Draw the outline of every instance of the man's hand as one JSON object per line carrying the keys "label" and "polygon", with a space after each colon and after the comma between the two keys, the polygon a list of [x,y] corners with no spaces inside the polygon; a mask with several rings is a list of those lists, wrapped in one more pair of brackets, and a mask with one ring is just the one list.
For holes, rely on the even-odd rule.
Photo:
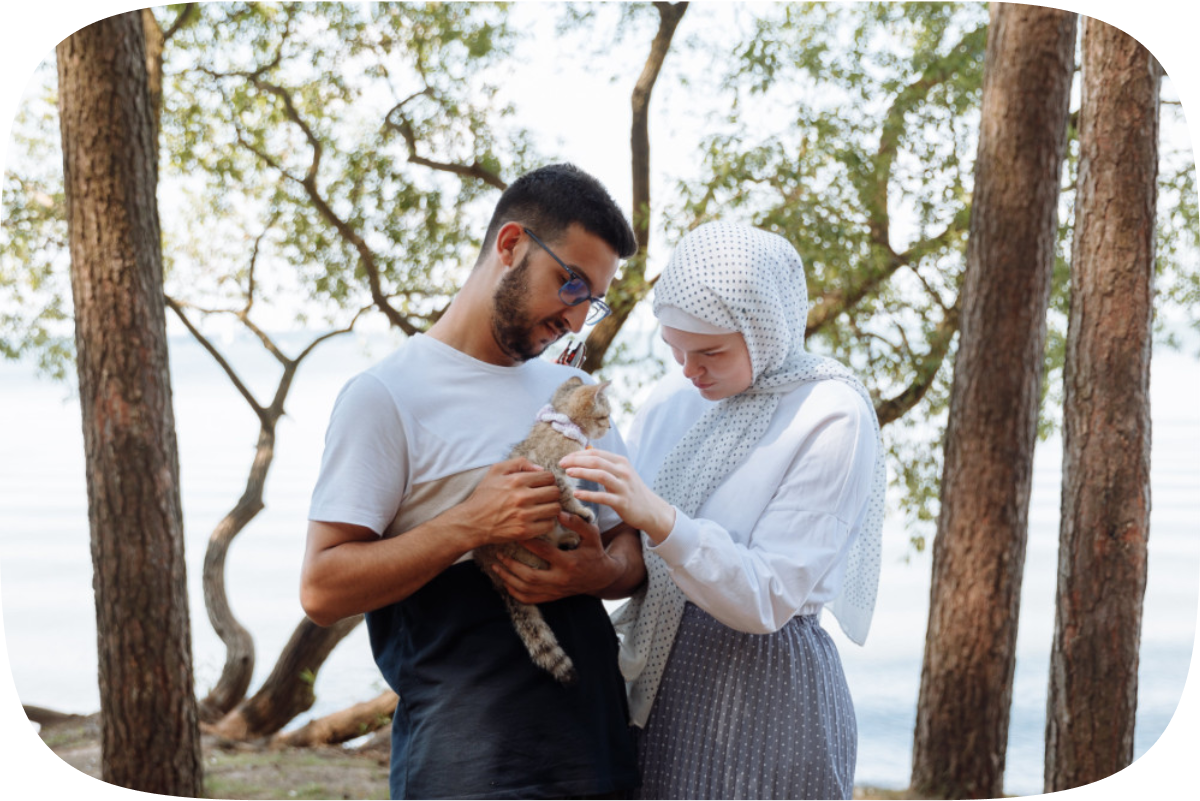
{"label": "man's hand", "polygon": [[512,597],[523,603],[532,604],[542,603],[580,594],[600,594],[622,576],[626,569],[625,561],[606,552],[598,528],[575,515],[561,511],[557,519],[563,526],[578,534],[581,539],[580,545],[572,551],[562,551],[543,540],[532,540],[521,543],[525,548],[550,564],[547,570],[537,570],[504,555],[499,556],[501,564],[493,566],[495,573],[504,583]]}
{"label": "man's hand", "polygon": [[447,513],[469,532],[471,541],[465,550],[485,544],[527,540],[550,532],[560,511],[560,493],[553,474],[522,457],[497,463],[490,468],[467,500]]}

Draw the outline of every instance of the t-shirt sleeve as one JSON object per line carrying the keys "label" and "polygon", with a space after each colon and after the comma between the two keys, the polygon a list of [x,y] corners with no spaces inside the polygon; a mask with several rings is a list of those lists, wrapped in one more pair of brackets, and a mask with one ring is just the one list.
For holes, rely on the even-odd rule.
{"label": "t-shirt sleeve", "polygon": [[308,516],[310,520],[364,526],[381,535],[394,519],[409,488],[410,468],[406,432],[394,398],[384,385],[369,372],[352,378],[339,394],[331,414],[319,476],[312,497]]}

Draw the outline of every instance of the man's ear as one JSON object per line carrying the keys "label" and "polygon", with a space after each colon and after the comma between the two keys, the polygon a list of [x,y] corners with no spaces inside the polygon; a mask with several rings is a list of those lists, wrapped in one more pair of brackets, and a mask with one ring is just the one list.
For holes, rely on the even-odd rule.
{"label": "man's ear", "polygon": [[523,227],[519,223],[511,221],[502,226],[497,233],[495,247],[497,257],[506,268],[510,268],[516,263],[515,250],[524,235]]}

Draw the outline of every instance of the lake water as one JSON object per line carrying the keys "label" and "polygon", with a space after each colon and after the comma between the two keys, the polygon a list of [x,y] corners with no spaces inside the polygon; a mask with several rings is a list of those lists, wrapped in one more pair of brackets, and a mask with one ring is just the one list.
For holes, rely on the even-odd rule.
{"label": "lake water", "polygon": [[[99,708],[90,555],[79,404],[68,387],[35,378],[27,365],[0,362],[0,522],[0,592],[8,661],[21,702],[85,714]],[[1194,403],[1200,389],[1200,364],[1192,357],[1158,348],[1152,366],[1153,449],[1150,559],[1142,643],[1135,753],[1140,756],[1160,737],[1175,711],[1188,673],[1195,638],[1200,566],[1200,411]],[[334,397],[346,379],[390,350],[393,341],[382,335],[373,339],[344,338],[322,346],[300,370],[278,433],[276,460],[267,483],[266,510],[237,538],[228,556],[227,579],[232,610],[254,636],[258,655],[254,687],[263,680],[302,614],[296,595],[309,496],[319,465],[324,429]],[[892,518],[884,528],[884,561],[878,607],[866,648],[854,646],[826,619],[842,654],[859,721],[858,783],[894,787],[907,786],[928,606],[931,555],[912,551],[902,523]],[[223,649],[203,611],[200,571],[209,532],[242,493],[257,434],[255,417],[211,358],[189,338],[172,338],[171,355],[181,469],[197,687],[202,691],[215,682],[223,663]],[[1047,674],[1053,625],[1062,443],[1056,439],[1037,445],[1005,788],[1010,794],[1037,794],[1041,789]],[[337,648],[318,675],[314,710],[293,725],[376,695],[384,686],[371,660],[365,630],[358,629]],[[253,342],[237,340],[228,348],[245,382],[266,402],[273,390],[279,367]],[[294,354],[300,340],[284,338]]]}

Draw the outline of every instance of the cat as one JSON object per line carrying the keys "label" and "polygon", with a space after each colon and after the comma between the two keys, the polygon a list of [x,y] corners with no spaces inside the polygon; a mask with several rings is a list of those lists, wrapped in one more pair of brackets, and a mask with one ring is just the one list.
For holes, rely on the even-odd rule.
{"label": "cat", "polygon": [[[541,409],[528,436],[511,450],[508,458],[523,457],[552,473],[560,491],[560,502],[564,510],[593,523],[595,514],[574,497],[572,483],[558,463],[568,454],[588,447],[588,441],[602,437],[609,429],[610,406],[604,393],[610,382],[592,385],[575,376],[567,380],[555,390],[549,403]],[[573,663],[561,647],[537,606],[521,603],[509,595],[503,583],[491,570],[500,553],[543,571],[549,564],[516,542],[478,547],[473,552],[473,559],[490,579],[504,600],[515,628],[535,664],[549,672],[557,681],[568,686],[576,682],[577,676]],[[556,523],[554,531],[540,537],[563,550],[571,550],[579,546],[579,535]]]}

